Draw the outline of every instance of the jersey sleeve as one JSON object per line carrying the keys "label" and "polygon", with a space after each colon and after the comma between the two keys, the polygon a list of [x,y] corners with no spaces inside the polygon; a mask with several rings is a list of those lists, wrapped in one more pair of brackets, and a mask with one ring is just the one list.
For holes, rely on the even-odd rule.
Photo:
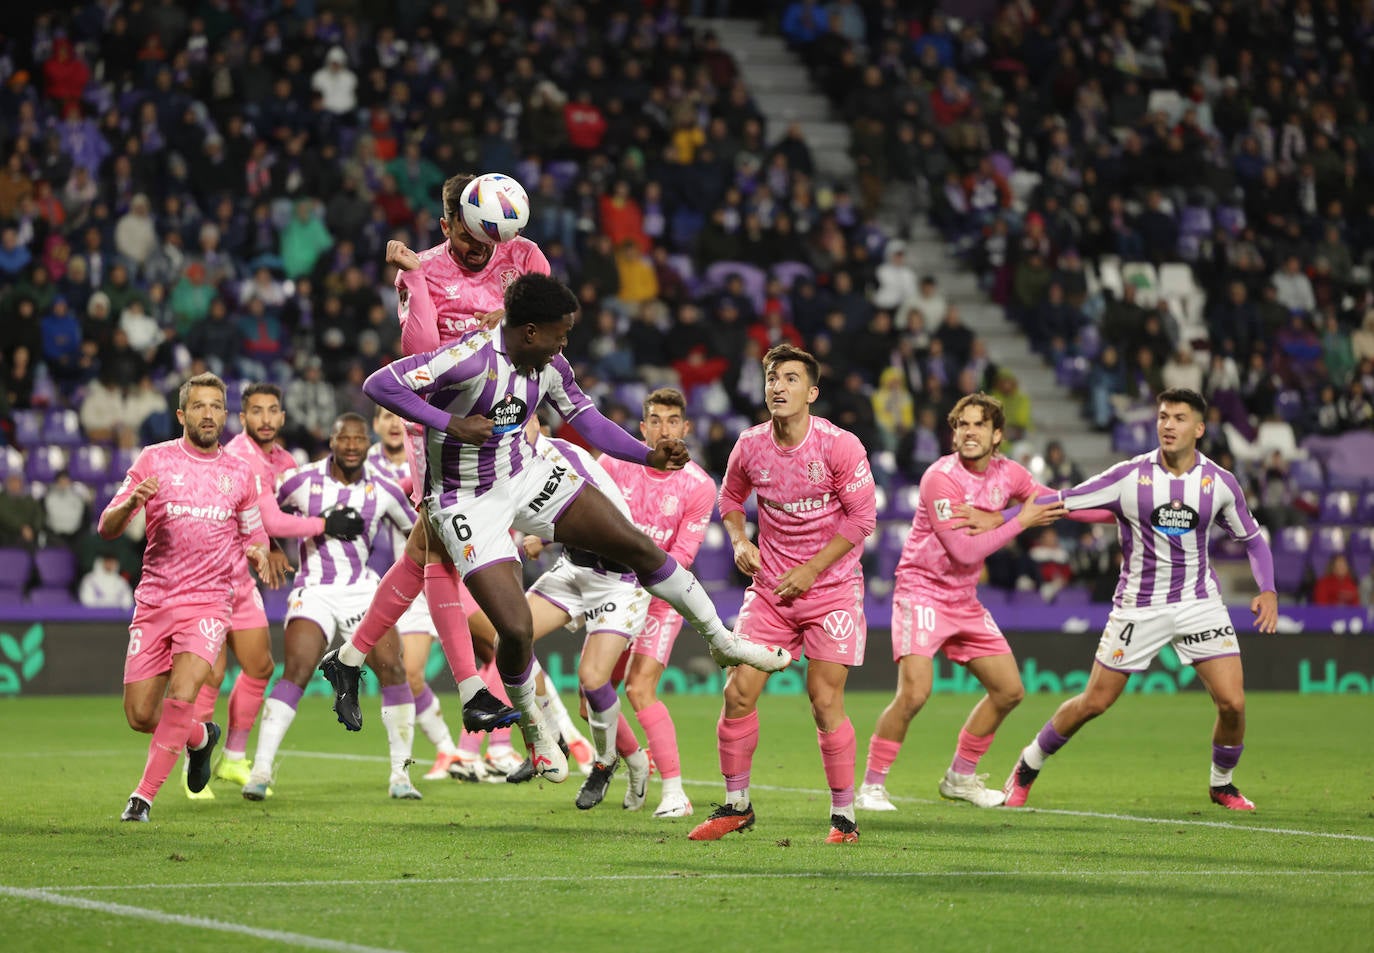
{"label": "jersey sleeve", "polygon": [[423,396],[441,389],[464,389],[483,379],[487,369],[487,353],[484,344],[491,339],[486,335],[473,335],[454,346],[435,350],[396,361],[381,368],[368,377],[363,386],[364,391],[371,400],[402,417],[442,432],[449,424],[450,414],[428,403]]}
{"label": "jersey sleeve", "polygon": [[308,508],[310,495],[309,490],[310,483],[307,471],[298,471],[288,477],[277,490],[277,501],[282,512],[310,516]]}
{"label": "jersey sleeve", "polygon": [[687,500],[669,553],[681,566],[690,566],[700,548],[715,505],[715,486],[709,478],[703,478],[694,488]]}
{"label": "jersey sleeve", "polygon": [[738,441],[732,449],[727,462],[727,467],[718,497],[718,508],[722,518],[731,512],[743,512],[745,502],[753,490],[752,483],[745,468],[743,441]]}
{"label": "jersey sleeve", "polygon": [[422,268],[397,271],[395,284],[398,291],[398,317],[401,327],[401,340],[404,353],[408,355],[425,354],[440,346],[437,312],[430,293],[427,280]]}
{"label": "jersey sleeve", "polygon": [[574,425],[579,433],[596,448],[613,457],[642,465],[646,463],[650,450],[643,442],[634,438],[602,414],[579,387],[571,366],[560,353],[544,368],[544,394],[542,400],[554,409],[564,421]]}
{"label": "jersey sleeve", "polygon": [[866,452],[858,439],[851,434],[847,434],[834,445],[833,464],[840,503],[846,516],[836,532],[857,547],[863,545],[865,539],[872,534],[876,526],[876,498],[874,482]]}
{"label": "jersey sleeve", "polygon": [[374,481],[383,503],[383,517],[388,520],[402,532],[409,533],[413,527],[416,520],[416,513],[401,488],[392,480],[382,477]]}
{"label": "jersey sleeve", "polygon": [[1230,498],[1218,510],[1216,519],[1233,540],[1246,541],[1260,534],[1260,526],[1250,511],[1243,491],[1235,477],[1230,472],[1222,471],[1220,475],[1221,482],[1225,487]]}
{"label": "jersey sleeve", "polygon": [[[1103,509],[1120,516],[1122,484],[1136,468],[1135,460],[1128,460],[1117,464],[1105,471],[1088,479],[1074,487],[1050,495],[1050,499],[1059,498],[1069,510]],[[1037,499],[1037,503],[1050,500]]]}
{"label": "jersey sleeve", "polygon": [[236,505],[239,533],[245,538],[248,545],[267,545],[269,540],[263,524],[258,501],[257,478],[245,463],[244,467],[246,478],[243,485],[243,491]]}
{"label": "jersey sleeve", "polygon": [[144,480],[153,475],[149,451],[145,448],[137,456],[128,470],[124,479],[114,496],[106,507],[106,511],[123,504],[129,499],[134,489]]}
{"label": "jersey sleeve", "polygon": [[921,505],[938,540],[952,561],[965,566],[976,565],[1017,535],[1023,527],[1018,519],[1009,520],[994,530],[972,537],[964,528],[957,528],[960,520],[955,508],[964,502],[963,491],[954,479],[942,471],[928,469],[920,482],[919,497]]}

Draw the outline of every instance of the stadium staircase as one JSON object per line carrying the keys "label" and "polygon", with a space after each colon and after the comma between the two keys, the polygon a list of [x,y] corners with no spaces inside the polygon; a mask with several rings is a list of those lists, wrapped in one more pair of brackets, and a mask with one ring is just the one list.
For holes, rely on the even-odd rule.
{"label": "stadium staircase", "polygon": [[[908,231],[908,258],[919,273],[935,274],[948,300],[958,305],[964,324],[986,341],[992,361],[1015,374],[1023,391],[1030,397],[1035,426],[1030,438],[1040,447],[1053,438],[1063,445],[1069,458],[1086,474],[1096,473],[1116,462],[1109,436],[1091,431],[1080,412],[1080,400],[1056,382],[1053,370],[1028,348],[1024,336],[978,288],[975,276],[949,254],[938,233],[918,217]],[[792,120],[800,124],[821,178],[852,183],[855,168],[849,153],[849,126],[837,118],[825,97],[812,86],[804,65],[779,36],[761,34],[758,20],[733,19],[702,19],[698,24],[715,32],[723,49],[733,55],[758,106],[768,120],[767,137],[773,141]]]}

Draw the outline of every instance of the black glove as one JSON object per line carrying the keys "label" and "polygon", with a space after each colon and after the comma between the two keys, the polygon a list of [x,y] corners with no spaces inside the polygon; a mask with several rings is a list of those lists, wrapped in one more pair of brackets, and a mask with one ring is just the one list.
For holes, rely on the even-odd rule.
{"label": "black glove", "polygon": [[324,526],[326,535],[347,541],[351,541],[363,533],[364,523],[359,513],[353,508],[346,506],[338,506],[327,512],[324,517]]}

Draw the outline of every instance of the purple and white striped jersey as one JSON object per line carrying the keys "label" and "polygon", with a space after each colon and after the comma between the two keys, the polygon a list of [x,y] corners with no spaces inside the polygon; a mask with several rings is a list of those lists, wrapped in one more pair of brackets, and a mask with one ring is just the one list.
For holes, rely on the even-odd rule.
{"label": "purple and white striped jersey", "polygon": [[351,541],[321,535],[301,540],[300,565],[295,585],[352,585],[376,574],[367,568],[371,547],[382,531],[384,521],[407,533],[414,524],[415,514],[401,488],[370,464],[365,462],[361,479],[348,485],[335,480],[330,473],[331,456],[298,469],[285,479],[277,493],[281,510],[311,516],[323,516],[326,511],[338,505],[353,507],[361,516],[364,526],[363,534]]}
{"label": "purple and white striped jersey", "polygon": [[566,359],[559,353],[537,374],[519,371],[506,354],[500,329],[473,332],[449,348],[397,360],[384,369],[409,390],[428,396],[430,406],[455,417],[484,416],[493,420],[492,436],[481,446],[463,443],[439,429],[428,427],[425,440],[425,497],[438,496],[442,507],[451,505],[460,495],[481,496],[514,474],[521,472],[537,451],[526,440],[522,428],[543,401],[569,423],[594,407],[590,399],[582,392]]}
{"label": "purple and white striped jersey", "polygon": [[[368,464],[375,468],[380,474],[399,486],[403,486],[410,477],[410,469],[406,459],[394,463],[388,456],[382,442],[377,442],[370,447],[366,459]],[[392,553],[398,557],[404,550],[409,530],[402,531],[400,527],[388,522],[386,529],[391,535]]]}
{"label": "purple and white striped jersey", "polygon": [[1245,542],[1260,534],[1260,526],[1249,511],[1242,489],[1233,474],[1197,452],[1195,466],[1178,478],[1160,466],[1158,449],[1116,465],[1076,486],[1037,500],[1061,499],[1069,510],[1105,509],[1115,513],[1121,533],[1123,564],[1113,603],[1118,607],[1147,607],[1182,603],[1220,596],[1220,586],[1209,560],[1207,544],[1212,525],[1217,524],[1234,539]]}

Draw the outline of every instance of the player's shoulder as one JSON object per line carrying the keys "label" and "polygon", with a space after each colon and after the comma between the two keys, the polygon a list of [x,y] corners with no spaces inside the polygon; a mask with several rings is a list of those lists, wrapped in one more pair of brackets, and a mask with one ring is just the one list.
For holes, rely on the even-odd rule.
{"label": "player's shoulder", "polygon": [[[543,273],[548,273],[548,265],[547,258],[534,240],[521,236],[499,244],[498,248],[503,258],[513,264],[525,266],[535,265]],[[502,274],[503,284],[508,284],[506,276]]]}
{"label": "player's shoulder", "polygon": [[957,454],[947,454],[939,458],[926,469],[919,482],[924,485],[928,480],[933,481],[940,478],[946,478],[953,479],[958,462]]}
{"label": "player's shoulder", "polygon": [[[444,257],[446,252],[447,240],[416,254],[423,266],[427,265],[437,259],[441,262],[446,259]],[[425,270],[428,272],[434,269],[426,267]]]}
{"label": "player's shoulder", "polygon": [[384,491],[394,496],[404,496],[402,490],[390,472],[379,465],[371,459],[365,459],[364,464],[364,479],[371,482]]}
{"label": "player's shoulder", "polygon": [[704,486],[714,490],[715,481],[708,471],[695,461],[689,461],[685,467],[674,473],[675,478],[684,484],[694,488]]}
{"label": "player's shoulder", "polygon": [[750,427],[741,432],[737,439],[737,443],[754,442],[765,439],[771,439],[771,422],[767,421]]}
{"label": "player's shoulder", "polygon": [[1031,475],[1027,467],[1021,463],[1002,454],[998,453],[994,455],[990,461],[990,469],[994,475],[1001,479],[1030,479]]}

